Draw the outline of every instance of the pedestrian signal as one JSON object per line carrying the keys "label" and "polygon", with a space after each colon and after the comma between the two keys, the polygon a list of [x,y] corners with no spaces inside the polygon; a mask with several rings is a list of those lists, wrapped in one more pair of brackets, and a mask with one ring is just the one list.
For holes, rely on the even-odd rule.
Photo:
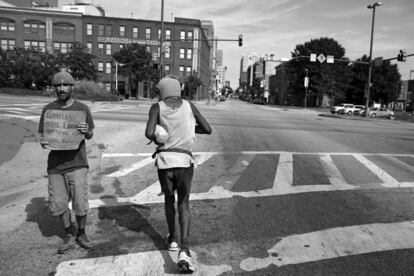
{"label": "pedestrian signal", "polygon": [[240,48],[243,44],[243,36],[240,34],[238,38],[238,45]]}

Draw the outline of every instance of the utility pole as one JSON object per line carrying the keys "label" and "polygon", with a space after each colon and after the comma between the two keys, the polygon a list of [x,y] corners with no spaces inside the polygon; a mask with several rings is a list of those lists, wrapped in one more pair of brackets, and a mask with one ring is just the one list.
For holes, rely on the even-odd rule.
{"label": "utility pole", "polygon": [[373,10],[372,17],[371,35],[370,44],[369,62],[368,81],[366,95],[365,111],[366,117],[368,114],[368,108],[370,99],[371,81],[373,64],[372,62],[372,58],[373,38],[374,30],[375,14],[376,6],[381,6],[383,2],[376,2],[373,4],[366,7]]}
{"label": "utility pole", "polygon": [[161,0],[161,26],[160,45],[160,53],[159,70],[159,74],[160,72],[159,79],[161,80],[163,76],[163,56],[164,40],[163,35],[164,37],[164,0]]}

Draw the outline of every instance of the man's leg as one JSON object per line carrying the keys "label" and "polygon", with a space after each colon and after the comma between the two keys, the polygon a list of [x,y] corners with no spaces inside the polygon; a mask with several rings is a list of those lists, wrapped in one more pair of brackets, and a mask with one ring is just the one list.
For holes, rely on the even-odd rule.
{"label": "man's leg", "polygon": [[72,203],[73,209],[76,215],[76,220],[78,228],[76,238],[76,242],[81,246],[86,249],[90,249],[94,247],[94,242],[89,239],[86,234],[85,230],[86,224],[87,212],[89,208],[88,198],[88,194],[87,175],[88,171],[85,167],[66,174],[68,180],[72,198]]}
{"label": "man's leg", "polygon": [[60,219],[65,230],[65,236],[63,244],[58,248],[58,253],[63,254],[67,253],[75,248],[75,244],[74,229],[72,225],[71,218],[71,212],[68,207],[69,199],[69,188],[66,182],[64,175],[58,174],[49,174],[48,179],[49,177],[48,193],[49,191],[49,208],[51,212],[52,216],[59,216]]}
{"label": "man's leg", "polygon": [[172,170],[158,170],[158,175],[161,186],[162,191],[164,194],[164,204],[165,214],[167,222],[169,234],[166,240],[167,245],[169,250],[173,251],[178,250],[178,245],[176,241],[175,217],[175,204],[174,187],[173,178],[174,180],[174,175]]}
{"label": "man's leg", "polygon": [[179,218],[181,237],[181,249],[179,253],[178,261],[178,265],[180,269],[184,272],[194,272],[195,270],[192,264],[191,260],[191,256],[189,246],[191,215],[189,205],[189,200],[191,187],[191,183],[193,174],[194,167],[184,168],[177,169],[177,183],[178,205]]}

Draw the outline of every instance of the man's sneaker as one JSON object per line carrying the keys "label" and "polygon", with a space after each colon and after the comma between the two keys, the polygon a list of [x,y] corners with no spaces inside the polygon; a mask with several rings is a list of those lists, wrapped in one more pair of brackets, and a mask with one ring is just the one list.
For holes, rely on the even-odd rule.
{"label": "man's sneaker", "polygon": [[168,234],[165,238],[165,243],[169,251],[175,251],[179,250],[178,244],[175,240],[171,239],[169,235]]}
{"label": "man's sneaker", "polygon": [[86,249],[92,249],[95,245],[93,241],[89,240],[85,233],[81,233],[83,234],[77,236],[76,238],[76,242],[82,247]]}
{"label": "man's sneaker", "polygon": [[76,248],[75,247],[76,243],[75,238],[74,236],[70,234],[66,234],[63,244],[58,248],[58,254],[65,254]]}
{"label": "man's sneaker", "polygon": [[178,262],[177,264],[179,268],[182,273],[193,273],[195,270],[191,262],[191,256],[188,250],[180,250],[178,258]]}

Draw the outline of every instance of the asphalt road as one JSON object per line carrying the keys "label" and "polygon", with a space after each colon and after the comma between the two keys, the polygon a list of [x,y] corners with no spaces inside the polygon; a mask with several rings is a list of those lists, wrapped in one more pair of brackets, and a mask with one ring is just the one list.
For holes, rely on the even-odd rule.
{"label": "asphalt road", "polygon": [[[216,105],[196,104],[213,127],[213,134],[209,136],[198,135],[195,156],[197,162],[191,196],[192,220],[191,250],[196,263],[198,275],[412,275],[414,271],[414,171],[413,124],[386,120],[345,120],[320,116],[316,111],[255,105],[235,100],[230,100]],[[90,211],[87,231],[97,244],[95,250],[87,251],[79,248],[66,255],[56,255],[57,246],[62,242],[63,233],[58,222],[48,215],[46,197],[46,181],[40,170],[38,180],[22,185],[20,189],[10,187],[0,192],[0,218],[2,227],[0,243],[0,275],[165,275],[176,274],[176,254],[165,251],[163,238],[167,231],[156,171],[150,156],[154,149],[154,145],[148,145],[143,133],[151,102],[128,103],[119,104],[90,104],[96,123],[95,137],[88,145],[91,165],[90,180]],[[2,164],[0,170],[12,163],[18,168],[22,147],[31,142],[25,142],[13,157]],[[32,107],[27,114],[18,114],[23,119],[29,117],[35,121],[39,107]],[[39,148],[31,156],[38,157],[46,155]],[[9,182],[17,181],[10,177]]]}

